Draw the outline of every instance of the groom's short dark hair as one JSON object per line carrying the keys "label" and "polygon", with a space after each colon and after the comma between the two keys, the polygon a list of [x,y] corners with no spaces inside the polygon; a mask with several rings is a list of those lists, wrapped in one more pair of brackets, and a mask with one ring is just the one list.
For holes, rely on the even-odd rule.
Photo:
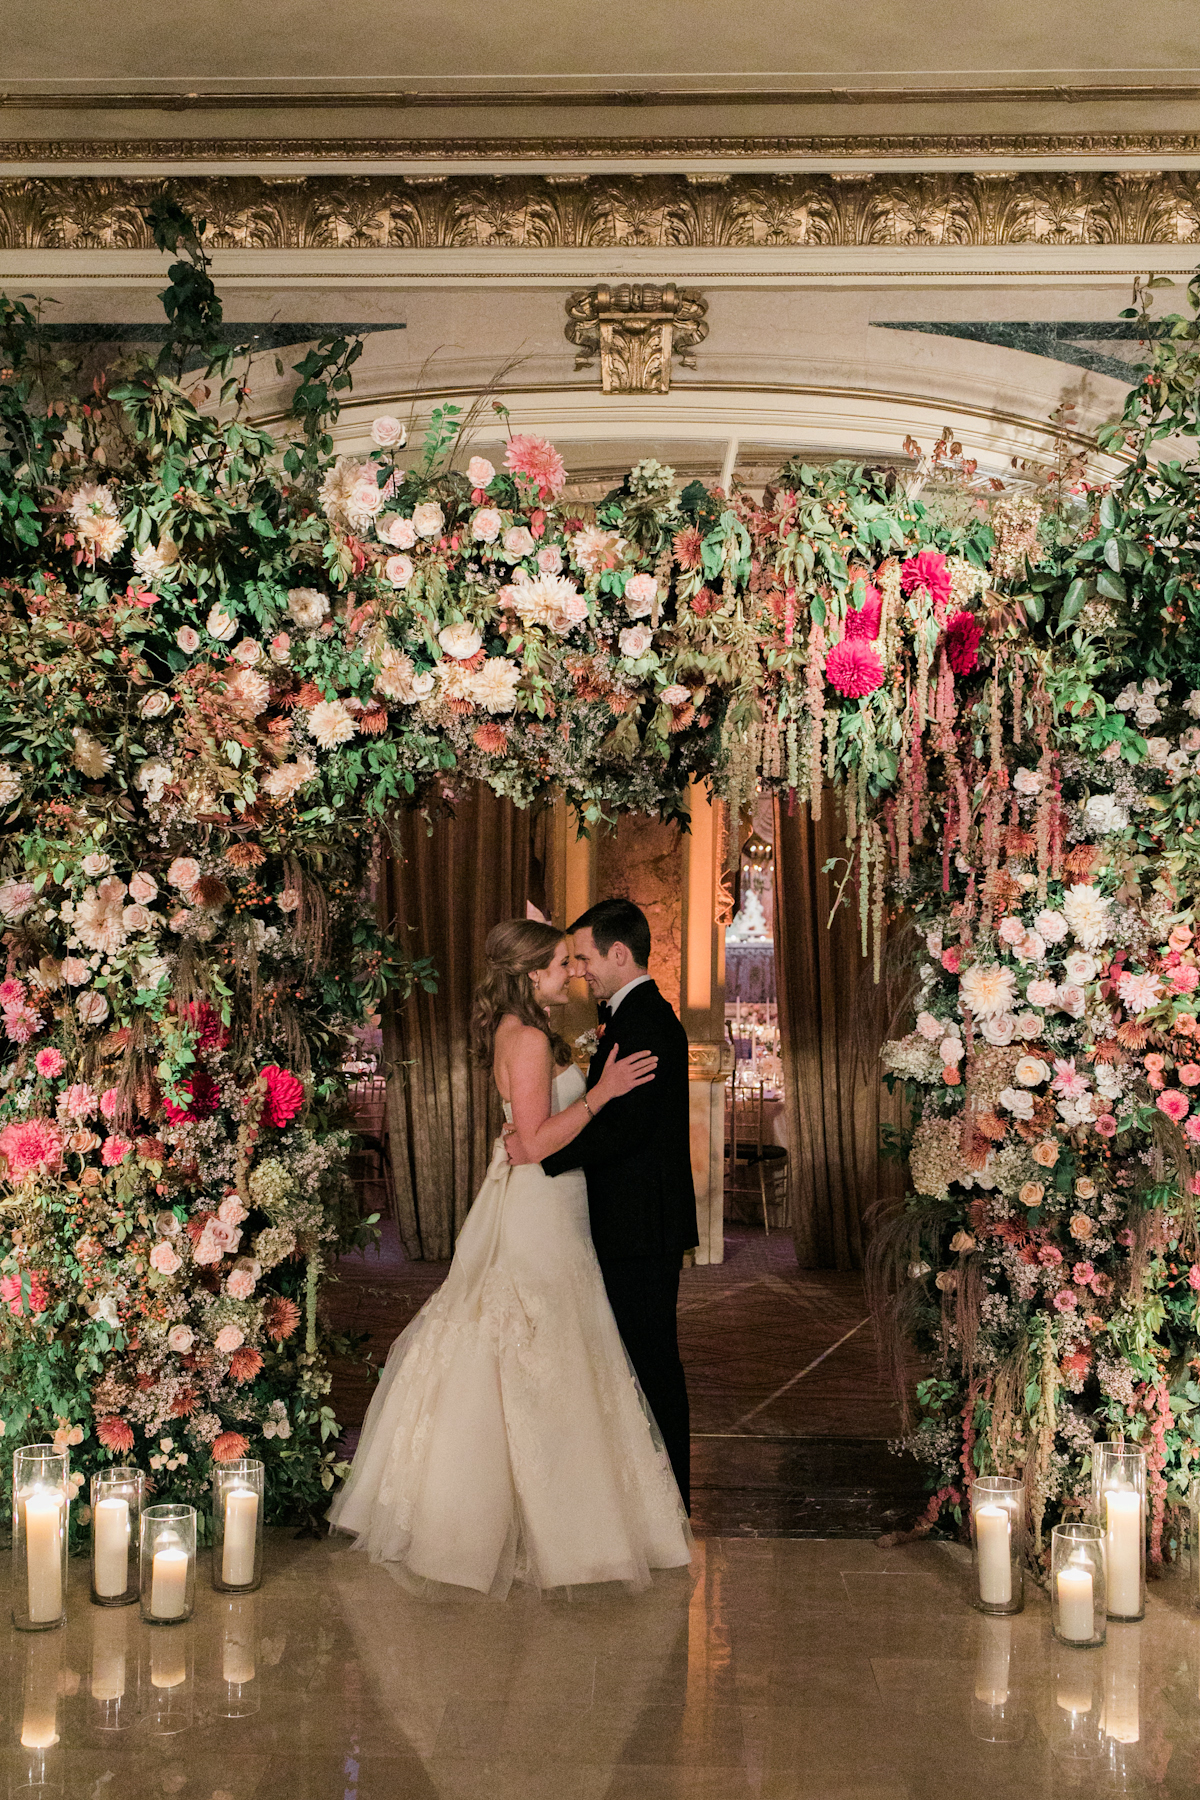
{"label": "groom's short dark hair", "polygon": [[589,929],[599,954],[607,955],[617,941],[626,945],[639,969],[648,967],[651,949],[651,932],[646,916],[638,906],[626,898],[613,898],[597,902],[568,927],[571,933],[581,929]]}

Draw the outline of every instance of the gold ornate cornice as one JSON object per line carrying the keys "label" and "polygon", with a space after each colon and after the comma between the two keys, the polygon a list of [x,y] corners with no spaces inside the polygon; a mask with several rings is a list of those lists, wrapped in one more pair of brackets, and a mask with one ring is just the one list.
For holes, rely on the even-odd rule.
{"label": "gold ornate cornice", "polygon": [[667,393],[670,389],[672,361],[676,355],[684,367],[695,368],[694,347],[708,335],[707,303],[697,291],[669,284],[606,283],[570,294],[566,304],[568,320],[564,335],[577,347],[575,369],[589,368],[600,361],[603,393]]}
{"label": "gold ornate cornice", "polygon": [[[207,220],[206,241],[214,249],[498,249],[705,248],[1160,245],[1200,244],[1200,172],[885,172],[754,175],[749,174],[337,176],[247,176],[180,178],[170,186],[193,216]],[[0,180],[0,249],[135,250],[153,246],[142,213],[164,182],[77,176]]]}
{"label": "gold ornate cornice", "polygon": [[8,164],[246,162],[500,162],[536,159],[572,162],[674,160],[682,162],[745,161],[966,159],[1154,159],[1168,165],[1175,159],[1200,156],[1200,132],[1144,131],[1092,131],[1065,133],[802,134],[723,137],[695,135],[596,137],[509,136],[431,137],[405,136],[272,137],[34,138],[0,140],[0,162]]}

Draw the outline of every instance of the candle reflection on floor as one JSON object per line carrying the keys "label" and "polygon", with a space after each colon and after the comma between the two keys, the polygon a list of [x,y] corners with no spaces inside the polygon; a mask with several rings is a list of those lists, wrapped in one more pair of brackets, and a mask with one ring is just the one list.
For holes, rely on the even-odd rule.
{"label": "candle reflection on floor", "polygon": [[46,1751],[59,1741],[58,1717],[62,1660],[62,1639],[59,1633],[39,1633],[28,1638],[25,1645],[19,1737],[20,1746],[25,1750]]}
{"label": "candle reflection on floor", "polygon": [[149,1667],[150,1681],[146,1713],[149,1728],[155,1735],[168,1736],[189,1729],[194,1718],[194,1625],[189,1623],[173,1626],[149,1626]]}
{"label": "candle reflection on floor", "polygon": [[260,1700],[257,1681],[258,1639],[256,1594],[227,1596],[221,1608],[221,1675],[223,1690],[218,1699],[217,1712],[227,1718],[245,1717],[259,1710]]}
{"label": "candle reflection on floor", "polygon": [[1055,1756],[1066,1760],[1093,1759],[1100,1755],[1103,1747],[1103,1718],[1104,1670],[1100,1651],[1069,1647],[1055,1642],[1052,1669],[1053,1707],[1050,1716],[1050,1749]]}
{"label": "candle reflection on floor", "polygon": [[137,1657],[130,1645],[130,1611],[126,1609],[91,1608],[91,1722],[97,1730],[108,1731],[126,1729],[136,1722],[138,1707]]}
{"label": "candle reflection on floor", "polygon": [[974,1690],[972,1708],[972,1735],[981,1741],[993,1743],[1014,1743],[1022,1740],[1025,1728],[1023,1712],[1014,1693],[1012,1663],[1014,1618],[1006,1615],[985,1616],[974,1621],[977,1633],[974,1666]]}

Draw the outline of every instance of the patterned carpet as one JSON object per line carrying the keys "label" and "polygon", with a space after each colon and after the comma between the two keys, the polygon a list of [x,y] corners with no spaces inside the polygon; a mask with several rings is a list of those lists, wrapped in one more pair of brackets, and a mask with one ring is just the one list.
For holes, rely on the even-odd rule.
{"label": "patterned carpet", "polygon": [[[727,1230],[725,1263],[683,1271],[679,1311],[680,1339],[692,1403],[693,1524],[699,1536],[868,1537],[911,1523],[924,1499],[920,1470],[886,1448],[900,1430],[898,1407],[881,1380],[860,1275],[798,1270],[789,1236],[733,1224]],[[364,1336],[371,1363],[335,1363],[333,1404],[347,1427],[346,1447],[355,1443],[378,1367],[393,1339],[443,1279],[447,1265],[408,1262],[393,1225],[388,1227],[378,1253],[344,1258],[322,1302],[333,1329]]]}

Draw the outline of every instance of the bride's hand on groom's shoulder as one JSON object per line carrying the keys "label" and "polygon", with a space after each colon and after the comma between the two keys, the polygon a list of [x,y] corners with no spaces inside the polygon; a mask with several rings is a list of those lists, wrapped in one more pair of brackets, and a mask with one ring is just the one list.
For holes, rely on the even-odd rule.
{"label": "bride's hand on groom's shoulder", "polygon": [[619,1043],[614,1043],[613,1049],[591,1094],[592,1099],[602,1105],[654,1080],[658,1061],[657,1055],[648,1051],[635,1051],[621,1058]]}

